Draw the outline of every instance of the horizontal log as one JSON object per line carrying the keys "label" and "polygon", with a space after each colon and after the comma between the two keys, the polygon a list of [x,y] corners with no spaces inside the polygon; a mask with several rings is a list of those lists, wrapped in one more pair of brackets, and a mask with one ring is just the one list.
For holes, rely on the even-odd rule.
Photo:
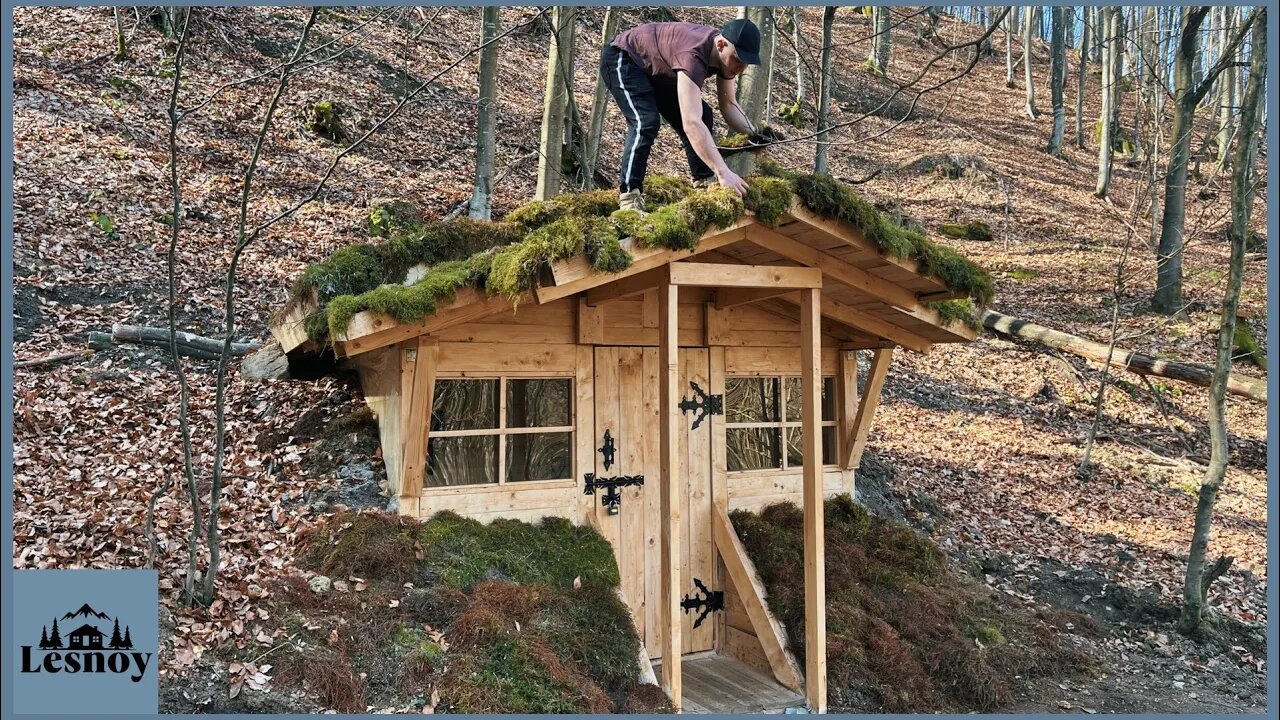
{"label": "horizontal log", "polygon": [[[127,343],[153,345],[166,348],[170,346],[170,331],[166,328],[117,324],[112,327],[111,333],[89,332],[88,345],[94,349],[104,349],[116,343]],[[180,354],[201,359],[217,359],[222,355],[223,341],[205,337],[182,331],[177,331],[176,336],[177,349]],[[259,348],[261,343],[252,342],[232,342],[231,347],[231,355],[243,355]]]}
{"label": "horizontal log", "polygon": [[[983,314],[983,325],[989,329],[1007,336],[1029,340],[1100,363],[1107,363],[1108,346],[997,312],[988,310]],[[1176,380],[1204,387],[1209,387],[1214,369],[1208,366],[1163,360],[1114,347],[1111,359],[1111,366],[1141,375],[1155,376]],[[1227,386],[1227,392],[1266,404],[1267,400],[1266,380],[1235,373],[1230,373]]]}

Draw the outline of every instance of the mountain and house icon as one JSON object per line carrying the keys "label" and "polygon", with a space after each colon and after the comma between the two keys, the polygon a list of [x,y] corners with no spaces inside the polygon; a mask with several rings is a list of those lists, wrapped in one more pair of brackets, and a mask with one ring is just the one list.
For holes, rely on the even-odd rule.
{"label": "mountain and house icon", "polygon": [[[82,624],[67,634],[68,642],[64,644],[58,624],[59,618],[54,617],[51,633],[48,626],[42,627],[42,634],[38,648],[42,650],[72,649],[79,650],[98,650],[107,649],[126,650],[134,648],[127,624],[122,635],[118,617],[113,620],[113,628],[109,642],[105,635],[91,620]],[[73,620],[79,617],[106,620],[112,618],[108,614],[97,611],[85,602],[78,610],[62,615],[62,620]]]}

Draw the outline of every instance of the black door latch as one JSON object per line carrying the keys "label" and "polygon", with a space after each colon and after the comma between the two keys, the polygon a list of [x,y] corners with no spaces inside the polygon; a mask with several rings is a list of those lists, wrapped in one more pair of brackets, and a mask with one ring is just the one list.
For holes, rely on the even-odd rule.
{"label": "black door latch", "polygon": [[605,493],[602,497],[602,506],[606,508],[610,515],[619,515],[622,496],[618,488],[632,486],[644,486],[644,475],[607,477],[609,478],[597,478],[594,473],[586,473],[584,477],[584,494],[594,495],[597,488],[605,489]]}

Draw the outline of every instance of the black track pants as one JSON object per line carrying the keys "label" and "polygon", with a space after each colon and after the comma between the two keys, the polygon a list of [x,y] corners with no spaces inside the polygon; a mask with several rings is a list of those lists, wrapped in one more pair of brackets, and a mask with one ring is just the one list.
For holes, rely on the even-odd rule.
{"label": "black track pants", "polygon": [[[665,119],[678,135],[685,152],[692,177],[695,181],[713,178],[715,173],[697,155],[684,131],[675,81],[659,77],[653,77],[635,63],[625,51],[609,45],[602,54],[600,70],[602,78],[617,102],[629,125],[621,157],[619,186],[621,192],[642,189],[650,153],[660,125],[660,119]],[[705,100],[702,104],[702,121],[710,129],[713,122],[712,110]]]}

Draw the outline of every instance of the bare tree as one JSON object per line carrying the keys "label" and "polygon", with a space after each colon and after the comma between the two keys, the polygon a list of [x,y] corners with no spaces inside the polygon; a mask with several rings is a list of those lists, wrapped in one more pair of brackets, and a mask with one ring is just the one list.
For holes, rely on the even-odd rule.
{"label": "bare tree", "polygon": [[1065,128],[1064,90],[1066,69],[1065,28],[1068,20],[1066,16],[1072,9],[1066,6],[1051,7],[1052,18],[1051,43],[1051,96],[1053,115],[1051,134],[1047,149],[1048,154],[1060,156]]}
{"label": "bare tree", "polygon": [[[761,37],[760,48],[761,64],[747,67],[742,74],[738,86],[738,101],[753,125],[759,125],[764,115],[770,90],[768,80],[771,68],[772,49],[775,43],[772,7],[753,6],[740,8],[739,16],[749,19],[758,27]],[[750,155],[748,152],[739,155]]]}
{"label": "bare tree", "polygon": [[1169,167],[1166,176],[1164,209],[1157,255],[1157,284],[1152,306],[1158,312],[1169,315],[1183,312],[1182,291],[1182,255],[1185,219],[1186,187],[1195,111],[1215,80],[1234,60],[1236,51],[1255,20],[1258,10],[1254,10],[1235,32],[1217,62],[1205,72],[1199,82],[1195,81],[1200,29],[1208,12],[1208,7],[1182,8],[1182,22],[1178,52],[1175,58],[1174,77],[1172,139]]}
{"label": "bare tree", "polygon": [[[598,165],[605,116],[607,112],[609,92],[603,78],[597,74],[596,83],[583,156],[583,166],[581,176],[584,188],[589,189],[595,187],[595,176]],[[620,14],[617,9],[610,7],[605,10],[602,33],[602,46],[607,46],[616,35],[620,20]]]}
{"label": "bare tree", "polygon": [[798,113],[803,116],[805,106],[808,101],[803,56],[803,36],[801,28],[801,6],[791,8],[790,16],[792,23],[792,43],[795,56],[794,70],[796,87],[795,104]]}
{"label": "bare tree", "polygon": [[[1235,108],[1238,100],[1237,94],[1239,67],[1233,62],[1215,84],[1217,88],[1218,112],[1217,153],[1220,168],[1225,168],[1228,162],[1234,129]],[[1240,7],[1232,8],[1222,7],[1218,9],[1222,25],[1217,35],[1220,48],[1225,50],[1229,36],[1235,24],[1239,19]]]}
{"label": "bare tree", "polygon": [[1014,63],[1012,49],[1012,28],[1014,21],[1011,16],[1007,16],[1004,22],[1005,57],[1006,63],[1006,73],[1005,84],[1007,88],[1011,88],[1015,87],[1014,72]]}
{"label": "bare tree", "polygon": [[[1085,148],[1083,114],[1084,110],[1083,101],[1086,84],[1087,64],[1087,52],[1090,42],[1090,32],[1088,7],[1082,8],[1084,17],[1083,21],[1082,38],[1079,46],[1075,105],[1074,130],[1076,147],[1081,149]],[[1074,7],[1072,11],[1074,17]]]}
{"label": "bare tree", "polygon": [[549,46],[539,149],[539,159],[535,199],[547,200],[559,193],[562,180],[566,111],[572,91],[573,57],[574,51],[577,8],[558,6],[553,9],[550,20],[551,26],[551,41]]}
{"label": "bare tree", "polygon": [[496,92],[497,60],[497,44],[491,41],[497,36],[499,24],[498,7],[491,6],[483,8],[481,22],[481,43],[484,48],[481,52],[479,64],[479,91],[477,115],[477,148],[474,191],[469,205],[469,217],[480,220],[489,220],[491,216],[491,197],[495,166],[495,129],[498,110]]}
{"label": "bare tree", "polygon": [[1119,9],[1112,7],[1098,7],[1099,26],[1099,34],[1105,33],[1105,40],[1101,49],[1102,80],[1101,85],[1102,105],[1098,120],[1099,132],[1098,178],[1095,191],[1095,195],[1101,198],[1106,198],[1110,187],[1114,154],[1113,149],[1115,126],[1113,120],[1116,113],[1114,106],[1118,100],[1118,95],[1115,91],[1118,86],[1118,57],[1117,46],[1120,42],[1119,31]]}
{"label": "bare tree", "polygon": [[1258,120],[1267,66],[1267,20],[1265,7],[1256,12],[1253,21],[1250,72],[1241,107],[1232,176],[1231,221],[1229,239],[1231,248],[1228,277],[1217,341],[1217,357],[1208,403],[1211,452],[1209,465],[1199,491],[1184,587],[1180,628],[1184,633],[1195,634],[1201,629],[1207,606],[1207,594],[1212,583],[1230,568],[1232,557],[1223,557],[1207,567],[1208,546],[1214,506],[1225,476],[1230,453],[1225,414],[1226,385],[1231,368],[1235,331],[1254,190],[1251,181],[1251,173],[1256,149]]}
{"label": "bare tree", "polygon": [[1023,60],[1026,97],[1025,111],[1030,119],[1035,119],[1039,114],[1035,106],[1035,91],[1032,68],[1034,29],[1038,8],[1028,7],[1025,12],[1023,34]]}
{"label": "bare tree", "polygon": [[873,28],[873,35],[871,49],[868,56],[867,67],[873,72],[882,76],[887,74],[890,60],[891,48],[891,35],[892,7],[878,5],[873,8],[872,22]]}
{"label": "bare tree", "polygon": [[827,6],[823,11],[821,66],[820,85],[818,91],[817,118],[817,126],[820,131],[817,140],[815,155],[815,174],[826,174],[828,170],[828,147],[829,135],[826,131],[829,125],[829,111],[831,99],[831,91],[834,80],[833,57],[833,23],[837,7]]}

